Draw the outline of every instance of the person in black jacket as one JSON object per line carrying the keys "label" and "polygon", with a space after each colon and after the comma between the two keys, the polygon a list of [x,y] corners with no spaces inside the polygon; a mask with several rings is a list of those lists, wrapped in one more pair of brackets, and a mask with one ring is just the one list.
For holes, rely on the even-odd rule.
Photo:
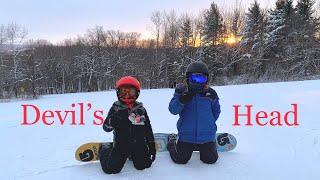
{"label": "person in black jacket", "polygon": [[138,80],[130,76],[127,76],[120,79],[116,84],[118,100],[114,103],[109,111],[108,115],[104,122],[103,127],[104,131],[109,132],[113,130],[114,138],[112,148],[102,146],[100,149],[100,163],[103,171],[108,174],[112,174],[119,173],[122,169],[128,157],[131,157],[135,168],[139,170],[142,170],[150,167],[156,156],[156,152],[153,133],[149,118],[145,109],[141,103],[136,101],[140,92],[140,84]]}

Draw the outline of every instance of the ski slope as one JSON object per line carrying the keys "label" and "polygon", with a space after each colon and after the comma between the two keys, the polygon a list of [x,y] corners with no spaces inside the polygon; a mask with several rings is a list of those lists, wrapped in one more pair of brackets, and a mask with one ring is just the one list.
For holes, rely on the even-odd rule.
{"label": "ski slope", "polygon": [[[22,101],[15,101],[0,103],[0,130],[1,134],[0,175],[0,180],[17,179],[92,179],[96,180],[103,179],[195,179],[235,179],[239,180],[254,179],[278,180],[289,179],[302,179],[315,180],[320,179],[320,107],[320,80],[306,81],[282,83],[272,83],[214,87],[220,98],[222,113],[217,122],[218,132],[229,132],[236,136],[238,143],[237,148],[231,152],[219,153],[219,158],[216,164],[211,165],[203,164],[199,159],[199,153],[195,152],[187,165],[177,165],[172,162],[167,152],[158,153],[156,160],[151,168],[141,171],[136,170],[128,160],[120,174],[112,175],[103,174],[99,163],[79,163],[74,158],[74,151],[80,144],[92,141],[112,141],[112,133],[105,133],[100,126],[95,126],[91,123],[93,118],[92,113],[85,114],[86,125],[82,126],[71,126],[69,121],[62,126],[58,124],[47,126],[42,123],[30,126],[22,126],[23,111],[22,104],[33,104],[40,108],[42,112],[47,109],[54,110],[60,110],[71,109],[71,103],[92,103],[92,109],[96,110],[101,109],[106,113],[111,105],[116,99],[115,91],[54,95],[44,96],[36,100]],[[232,106],[236,104],[242,105],[253,104],[253,111],[265,110],[269,112],[275,110],[283,112],[291,110],[291,103],[298,103],[298,111],[299,127],[275,127],[269,126],[261,127],[256,125],[252,127],[242,126],[236,127],[232,126],[234,119],[234,110]],[[176,132],[176,123],[178,116],[171,115],[168,110],[168,104],[173,94],[174,89],[157,89],[153,90],[143,90],[139,98],[144,104],[150,117],[154,132]],[[33,114],[29,113],[31,119]]]}

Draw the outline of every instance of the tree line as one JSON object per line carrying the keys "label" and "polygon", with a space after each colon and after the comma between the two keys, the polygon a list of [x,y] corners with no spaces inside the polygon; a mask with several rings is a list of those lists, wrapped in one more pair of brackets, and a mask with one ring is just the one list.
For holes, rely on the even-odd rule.
{"label": "tree line", "polygon": [[194,61],[203,61],[208,64],[210,72],[210,85],[217,85],[312,79],[320,79],[320,19],[315,2],[311,0],[298,0],[295,6],[292,0],[278,0],[273,9],[263,9],[256,0],[246,11],[239,6],[231,10],[220,9],[213,1],[207,9],[196,15],[186,13],[178,14],[173,10],[169,12],[154,11],[150,18],[154,38],[148,39],[142,39],[140,33],[111,30],[105,30],[101,25],[88,29],[86,34],[72,39],[66,39],[58,44],[53,44],[46,40],[27,40],[27,29],[17,24],[0,25],[0,98],[21,97],[35,97],[39,95],[48,94],[99,91],[113,89],[115,83],[122,75],[134,75],[141,81],[143,88],[173,88],[175,84],[184,80],[184,73],[188,64]]}

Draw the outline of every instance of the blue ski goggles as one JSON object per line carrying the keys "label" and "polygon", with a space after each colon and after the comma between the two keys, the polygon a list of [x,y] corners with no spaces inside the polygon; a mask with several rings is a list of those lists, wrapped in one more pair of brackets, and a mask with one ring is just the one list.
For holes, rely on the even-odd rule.
{"label": "blue ski goggles", "polygon": [[189,82],[194,83],[201,84],[205,84],[207,82],[208,78],[206,75],[199,73],[192,73],[194,74],[190,74],[188,78]]}

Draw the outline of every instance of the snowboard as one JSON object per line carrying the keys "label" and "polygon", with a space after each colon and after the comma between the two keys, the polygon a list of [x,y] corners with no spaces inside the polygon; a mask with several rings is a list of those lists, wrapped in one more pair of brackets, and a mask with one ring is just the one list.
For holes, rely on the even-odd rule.
{"label": "snowboard", "polygon": [[[76,160],[83,162],[98,161],[99,159],[99,150],[102,144],[105,146],[112,148],[114,143],[110,142],[89,142],[91,143],[86,143],[82,145],[76,150],[75,155]],[[237,142],[236,138],[232,135],[228,133],[216,133],[216,138],[215,140],[218,153],[219,152],[227,152],[232,150],[236,147],[237,143]],[[168,137],[171,133],[155,133],[154,135],[157,152],[162,152],[167,151],[166,144],[167,146],[168,141]],[[198,152],[198,149],[193,150]]]}

